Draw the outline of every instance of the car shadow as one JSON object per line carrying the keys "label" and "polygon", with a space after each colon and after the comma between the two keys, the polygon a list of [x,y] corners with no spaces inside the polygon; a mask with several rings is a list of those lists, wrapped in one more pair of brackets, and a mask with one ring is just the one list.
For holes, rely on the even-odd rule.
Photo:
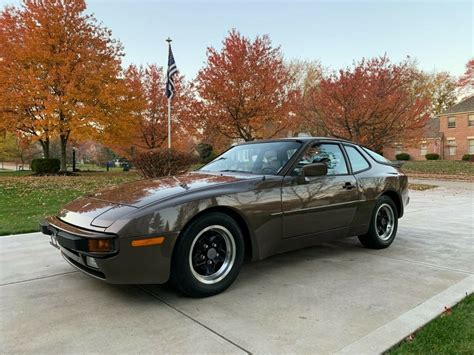
{"label": "car shadow", "polygon": [[[240,288],[255,288],[266,283],[278,282],[279,277],[282,273],[289,274],[305,274],[312,278],[318,277],[318,273],[335,267],[344,268],[350,268],[352,263],[360,258],[360,251],[364,249],[359,245],[356,238],[348,243],[346,241],[337,241],[318,245],[271,256],[263,260],[257,261],[246,261],[243,266],[239,276],[231,287],[224,292],[234,292]],[[138,285],[136,286],[153,295],[154,297],[163,301],[179,299],[192,299],[182,294],[169,282],[165,284],[147,285]],[[289,286],[292,280],[282,283],[282,287]]]}

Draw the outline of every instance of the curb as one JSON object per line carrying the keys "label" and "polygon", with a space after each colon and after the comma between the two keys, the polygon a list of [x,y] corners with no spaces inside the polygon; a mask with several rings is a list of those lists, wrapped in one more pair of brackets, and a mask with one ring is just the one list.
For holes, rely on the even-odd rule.
{"label": "curb", "polygon": [[380,354],[388,350],[399,343],[406,337],[414,332],[441,314],[445,307],[452,307],[474,291],[474,275],[471,275],[422,303],[400,316],[363,337],[351,343],[337,351],[336,354]]}

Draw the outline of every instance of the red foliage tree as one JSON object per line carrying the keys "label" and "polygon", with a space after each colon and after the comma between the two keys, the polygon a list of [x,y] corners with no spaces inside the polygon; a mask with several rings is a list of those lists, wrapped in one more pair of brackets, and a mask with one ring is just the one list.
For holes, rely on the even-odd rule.
{"label": "red foliage tree", "polygon": [[394,141],[405,141],[415,139],[421,134],[421,129],[429,118],[428,111],[430,100],[424,93],[420,93],[415,87],[420,74],[409,60],[399,64],[392,64],[385,56],[368,60],[364,59],[352,67],[340,71],[322,79],[317,87],[312,91],[310,99],[305,102],[308,107],[306,111],[312,113],[308,118],[308,123],[313,129],[332,136],[346,139],[363,144],[380,152],[383,146]]}
{"label": "red foliage tree", "polygon": [[[144,67],[129,66],[125,74],[125,80],[129,86],[130,91],[135,92],[135,98],[140,104],[134,112],[133,126],[125,133],[128,137],[128,144],[123,144],[125,139],[120,140],[121,144],[117,146],[110,142],[110,146],[126,155],[131,155],[133,150],[152,150],[158,148],[163,148],[167,146],[168,130],[168,104],[165,92],[166,75],[162,67],[152,64]],[[194,99],[193,92],[190,85],[186,83],[183,76],[175,76],[175,93],[172,99],[172,147],[179,150],[189,150],[193,143],[194,126],[192,125],[193,119]]]}
{"label": "red foliage tree", "polygon": [[293,79],[288,69],[283,62],[283,57],[279,47],[273,47],[269,36],[256,37],[254,41],[242,36],[237,30],[232,30],[223,42],[223,48],[219,51],[211,47],[208,49],[206,66],[199,71],[196,82],[199,94],[202,99],[202,110],[200,118],[201,129],[212,133],[217,131],[229,139],[240,139],[249,141],[260,138],[270,138],[282,133],[292,125],[294,120],[291,113],[296,93],[291,87]]}

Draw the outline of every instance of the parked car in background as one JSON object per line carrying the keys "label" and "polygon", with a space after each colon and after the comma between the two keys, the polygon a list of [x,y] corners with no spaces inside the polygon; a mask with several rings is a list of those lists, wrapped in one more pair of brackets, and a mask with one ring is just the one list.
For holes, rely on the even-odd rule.
{"label": "parked car in background", "polygon": [[42,226],[43,232],[51,237],[51,243],[60,249],[62,255],[70,264],[91,276],[111,283],[136,284],[164,283],[171,279],[180,290],[189,296],[200,297],[217,294],[231,285],[238,275],[244,259],[259,260],[280,253],[336,239],[357,236],[364,246],[376,249],[389,247],[396,235],[398,222],[409,200],[407,177],[392,163],[369,149],[347,141],[337,139],[306,137],[244,143],[231,148],[200,169],[181,176],[173,176],[134,182],[96,192],[67,204],[58,215],[47,218]]}

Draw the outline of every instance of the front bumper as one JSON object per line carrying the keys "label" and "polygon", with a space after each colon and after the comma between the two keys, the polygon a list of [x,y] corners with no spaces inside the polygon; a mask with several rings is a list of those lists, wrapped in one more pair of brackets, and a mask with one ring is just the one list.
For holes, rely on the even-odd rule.
{"label": "front bumper", "polygon": [[[165,238],[163,244],[140,247],[132,247],[131,240],[142,239],[144,236],[136,237],[122,238],[117,235],[113,234],[83,229],[66,223],[55,217],[49,217],[39,225],[42,232],[50,237],[55,236],[59,248],[62,255],[67,262],[79,270],[95,278],[114,284],[145,284],[166,283],[169,278],[173,246],[179,233],[175,232],[161,233]],[[92,253],[87,251],[87,241],[92,238],[103,239],[110,238],[115,249],[110,252]],[[92,266],[89,258],[92,258],[96,267]]]}

